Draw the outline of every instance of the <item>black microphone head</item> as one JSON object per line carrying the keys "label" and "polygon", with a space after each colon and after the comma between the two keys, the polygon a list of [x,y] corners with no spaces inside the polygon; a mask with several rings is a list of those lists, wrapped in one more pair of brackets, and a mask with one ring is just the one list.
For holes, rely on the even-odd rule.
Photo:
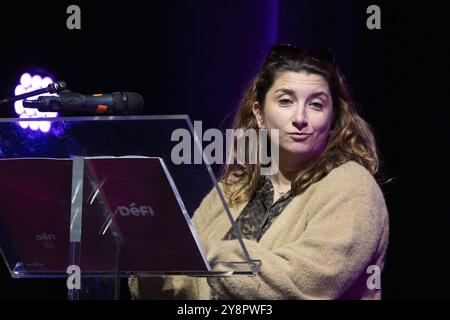
{"label": "black microphone head", "polygon": [[144,107],[144,100],[142,95],[138,93],[132,92],[125,92],[128,101],[127,105],[128,105],[127,109],[128,113],[135,114],[140,113],[143,111]]}

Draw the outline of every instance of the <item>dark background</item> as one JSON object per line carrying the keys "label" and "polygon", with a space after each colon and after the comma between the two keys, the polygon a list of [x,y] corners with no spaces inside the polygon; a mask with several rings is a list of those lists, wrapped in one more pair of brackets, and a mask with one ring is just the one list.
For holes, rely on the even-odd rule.
{"label": "dark background", "polygon": [[[450,299],[450,273],[447,268],[450,240],[449,180],[447,147],[450,135],[449,110],[449,49],[447,43],[450,27],[444,4],[438,1],[414,2],[409,1],[299,0],[191,1],[170,0],[166,1],[84,2],[17,2],[0,5],[0,98],[11,96],[19,75],[33,68],[44,68],[68,83],[70,89],[84,93],[124,91],[135,91],[143,94],[146,102],[145,114],[189,114],[193,120],[202,120],[204,128],[230,128],[231,117],[245,87],[256,72],[271,43],[289,43],[302,47],[318,46],[332,48],[350,86],[364,118],[373,126],[381,151],[385,175],[394,178],[393,182],[382,186],[390,214],[391,239],[383,279],[384,299]],[[12,280],[2,260],[0,266],[0,298],[15,299],[65,299],[65,280]],[[66,29],[66,7],[77,3],[81,8],[82,31]],[[382,30],[367,30],[366,25],[366,8],[373,3],[381,7]],[[0,117],[14,117],[13,105],[0,108]]]}

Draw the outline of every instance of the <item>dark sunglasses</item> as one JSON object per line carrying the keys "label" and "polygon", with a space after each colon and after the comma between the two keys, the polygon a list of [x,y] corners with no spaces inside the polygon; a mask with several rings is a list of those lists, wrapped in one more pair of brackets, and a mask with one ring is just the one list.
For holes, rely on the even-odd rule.
{"label": "dark sunglasses", "polygon": [[334,65],[335,63],[335,58],[333,53],[331,49],[325,48],[321,48],[301,49],[291,45],[287,44],[279,44],[277,45],[272,45],[266,58],[265,62],[271,62],[277,59],[307,58],[321,62],[328,63]]}

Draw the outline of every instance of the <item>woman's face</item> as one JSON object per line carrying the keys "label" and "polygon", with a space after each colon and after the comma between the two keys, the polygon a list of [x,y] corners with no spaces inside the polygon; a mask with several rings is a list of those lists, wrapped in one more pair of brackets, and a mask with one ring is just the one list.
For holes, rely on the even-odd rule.
{"label": "woman's face", "polygon": [[328,133],[331,125],[333,112],[333,102],[328,84],[324,77],[316,74],[307,74],[303,72],[284,72],[276,79],[266,95],[263,111],[256,102],[253,107],[253,112],[270,134],[270,129],[279,129],[280,157],[291,157],[301,163],[317,156],[324,150],[327,143]]}

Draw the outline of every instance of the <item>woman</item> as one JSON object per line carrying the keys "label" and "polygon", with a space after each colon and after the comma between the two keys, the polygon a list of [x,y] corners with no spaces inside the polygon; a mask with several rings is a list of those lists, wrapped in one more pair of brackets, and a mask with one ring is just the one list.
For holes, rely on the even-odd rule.
{"label": "woman", "polygon": [[[287,45],[277,45],[272,47],[261,69],[245,93],[235,119],[234,129],[279,129],[279,171],[271,176],[262,176],[260,165],[226,165],[220,184],[251,257],[262,261],[262,266],[256,277],[205,278],[171,277],[159,281],[130,279],[130,288],[134,298],[158,297],[162,298],[213,299],[381,299],[381,291],[378,285],[370,285],[371,270],[382,270],[388,242],[388,214],[382,193],[374,177],[378,172],[379,162],[374,136],[369,126],[357,113],[349,95],[343,76],[335,64],[331,52],[326,50],[303,50]],[[209,258],[219,261],[234,261],[241,258],[242,250],[224,217],[223,206],[213,189],[204,199],[194,215],[194,222],[201,237]]]}

